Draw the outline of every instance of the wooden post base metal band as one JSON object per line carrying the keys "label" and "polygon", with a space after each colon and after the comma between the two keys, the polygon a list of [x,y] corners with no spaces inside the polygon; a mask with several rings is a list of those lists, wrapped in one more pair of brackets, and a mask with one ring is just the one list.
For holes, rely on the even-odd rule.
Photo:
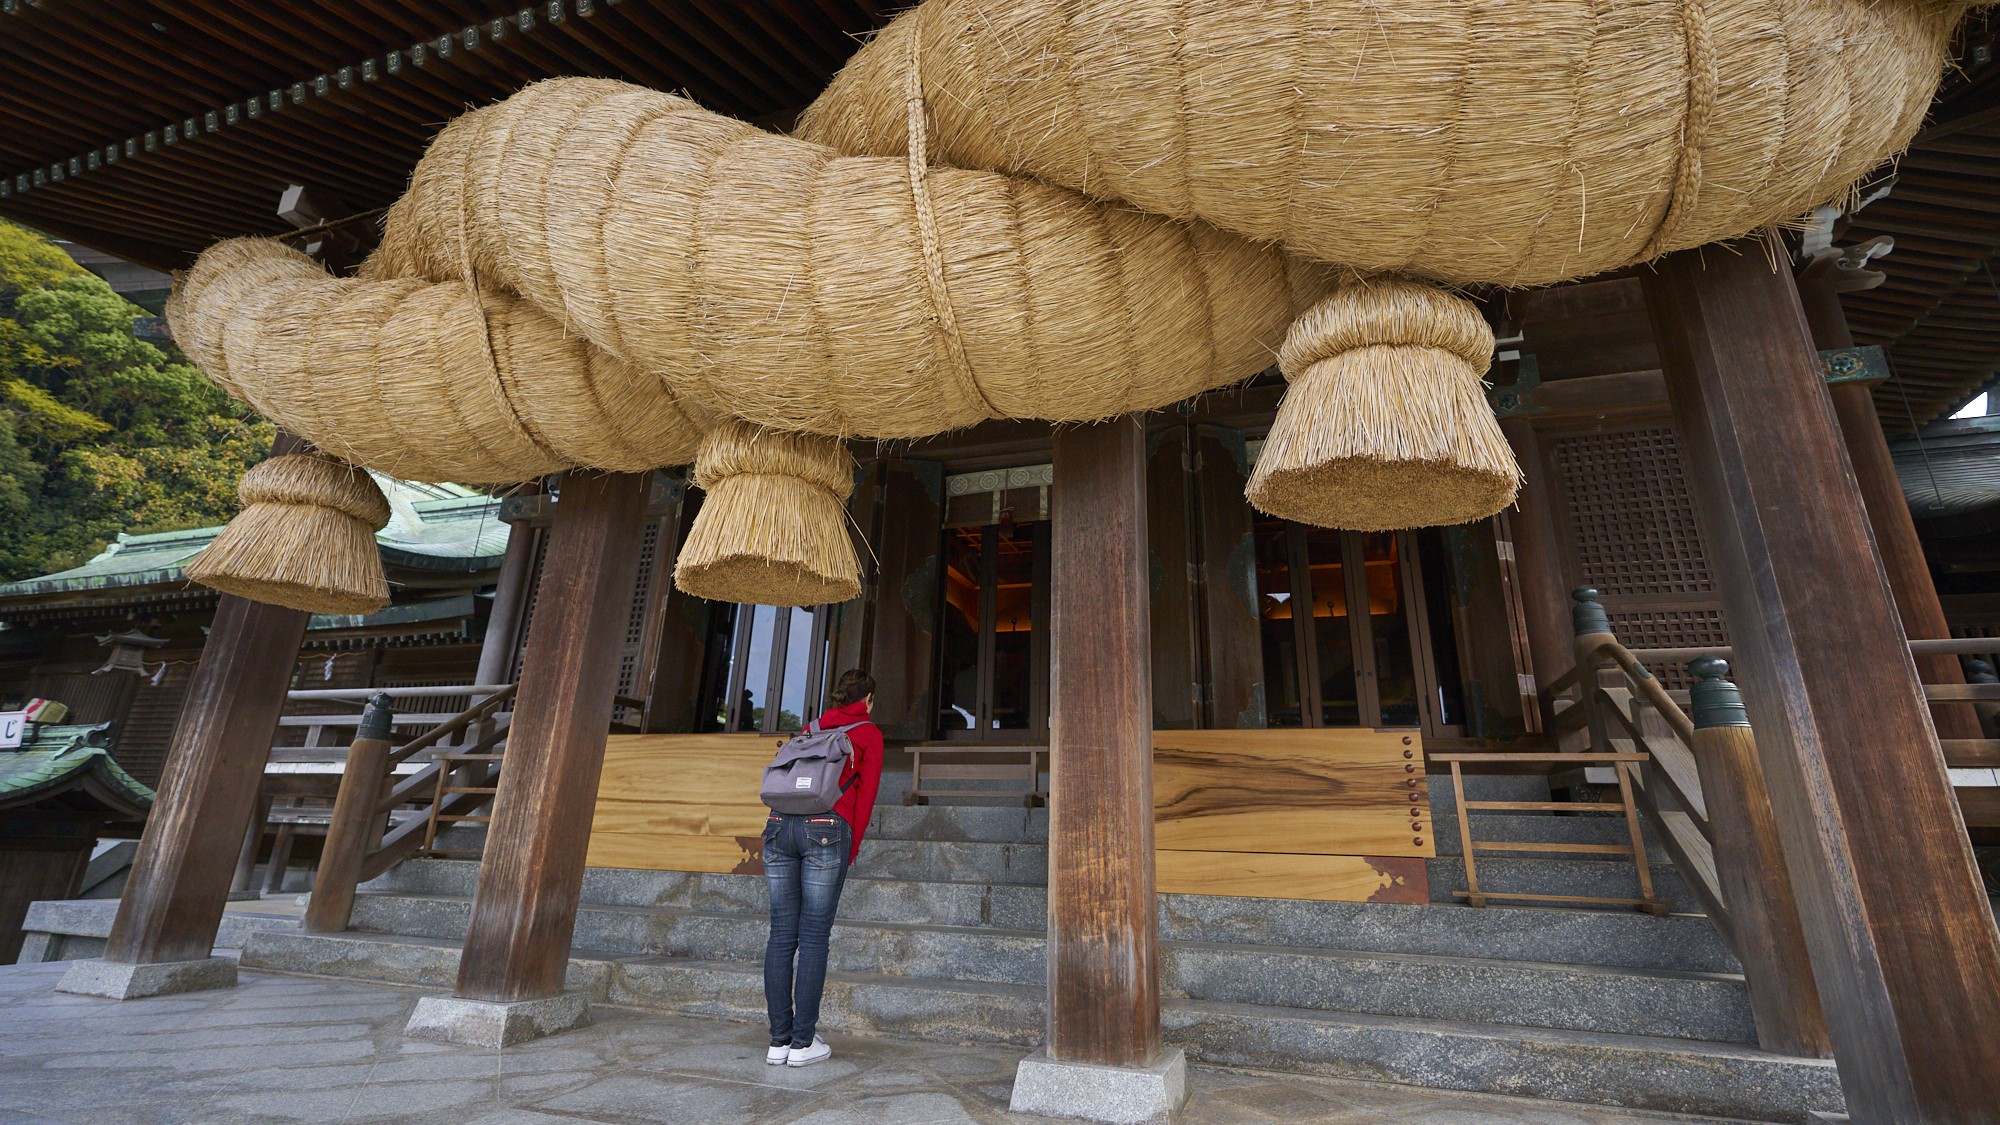
{"label": "wooden post base metal band", "polygon": [[1145,432],[1135,417],[1095,425],[1059,428],[1054,439],[1053,529],[1053,629],[1048,964],[1049,1030],[1046,1053],[1050,1059],[1131,1067],[1152,1066],[1160,1052],[1160,1012],[1154,870],[1149,585],[1145,495]]}
{"label": "wooden post base metal band", "polygon": [[529,633],[505,758],[460,968],[457,995],[466,999],[507,1002],[557,996],[563,988],[616,684],[620,647],[637,572],[641,526],[650,474],[578,473],[564,479],[540,584],[534,626]]}
{"label": "wooden post base metal band", "polygon": [[2000,1122],[2000,938],[1980,883],[1902,627],[1790,272],[1772,270],[1783,248],[1750,243],[1673,254],[1643,281],[1700,514],[1712,538],[1742,689],[1770,792],[1849,1111],[1864,1125],[1975,1125]]}

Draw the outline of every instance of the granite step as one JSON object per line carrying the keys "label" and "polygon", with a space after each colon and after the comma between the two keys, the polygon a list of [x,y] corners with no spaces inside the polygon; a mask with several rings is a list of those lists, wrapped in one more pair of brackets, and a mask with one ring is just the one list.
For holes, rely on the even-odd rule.
{"label": "granite step", "polygon": [[[1160,953],[1162,994],[1197,999],[1300,1007],[1722,1041],[1755,1041],[1744,981],[1737,975],[1507,960],[1231,942],[1164,940]],[[1043,930],[856,920],[844,914],[834,927],[829,964],[832,969],[888,977],[914,976],[1027,986],[1045,980],[1046,956]],[[769,924],[762,914],[666,908],[586,905],[577,914],[573,945],[619,955],[647,955],[746,963],[760,961]],[[351,928],[363,932],[461,942],[469,921],[471,902],[463,897],[358,896]]]}
{"label": "granite step", "polygon": [[[1587,816],[1513,815],[1476,813],[1469,818],[1474,842],[1497,842],[1629,845],[1629,828],[1622,816],[1595,815]],[[1488,857],[1559,858],[1630,865],[1630,856],[1613,853],[1589,853],[1575,854],[1487,849],[1483,847],[1476,853],[1482,864]],[[1456,816],[1436,821],[1434,829],[1435,850],[1438,856],[1460,856],[1464,853]],[[1646,844],[1650,861],[1656,865],[1671,864],[1671,859],[1650,829],[1642,822],[1642,839]]]}
{"label": "granite step", "polygon": [[[1166,894],[1159,896],[1158,920],[1162,939],[1311,947],[1335,946],[1352,951],[1494,958],[1677,971],[1736,973],[1741,970],[1706,917],[1682,915],[1656,918],[1629,911],[1500,905],[1483,908]],[[933,882],[849,876],[839,910],[841,919],[1038,930],[1046,925],[1045,888],[1005,883]],[[768,908],[766,881],[761,876],[592,868],[586,872],[581,898],[586,905],[671,908],[764,915]],[[373,896],[470,897],[477,885],[477,863],[457,860],[412,860],[365,886],[358,899],[377,912],[396,909]],[[393,931],[399,922],[379,914],[381,929]]]}
{"label": "granite step", "polygon": [[[1576,895],[1611,898],[1637,898],[1641,894],[1637,871],[1629,856],[1616,856],[1617,863],[1596,859],[1540,859],[1481,855],[1476,858],[1481,891],[1491,894],[1510,893]],[[1436,903],[1464,901],[1452,892],[1467,889],[1463,856],[1449,855],[1425,860],[1431,900]],[[1655,897],[1668,901],[1677,912],[1694,913],[1702,909],[1679,872],[1671,863],[1648,863]],[[1634,908],[1628,906],[1605,906],[1598,909],[1626,911]]]}
{"label": "granite step", "polygon": [[[81,899],[77,900],[41,900],[30,903],[21,927],[26,937],[17,964],[101,957],[119,906],[118,899]],[[297,932],[301,924],[295,912],[230,909],[222,914],[214,947],[239,950],[253,933],[269,930]]]}
{"label": "granite step", "polygon": [[[1191,1061],[1587,1102],[1630,1108],[1804,1124],[1812,1111],[1842,1107],[1837,1076],[1830,1062],[1779,1057],[1743,1045],[1654,1037],[1176,998],[1163,1003],[1165,1041],[1186,1050]],[[821,1025],[830,1031],[1034,1047],[1043,1036],[1045,992],[1040,986],[833,971],[829,975]],[[567,985],[595,1002],[761,1023],[764,1017],[761,971],[758,965],[653,956],[625,956],[578,950],[571,958]],[[327,936],[270,932],[253,935],[244,955],[245,968],[357,978],[447,990],[455,984],[458,948],[446,941],[348,934]]]}

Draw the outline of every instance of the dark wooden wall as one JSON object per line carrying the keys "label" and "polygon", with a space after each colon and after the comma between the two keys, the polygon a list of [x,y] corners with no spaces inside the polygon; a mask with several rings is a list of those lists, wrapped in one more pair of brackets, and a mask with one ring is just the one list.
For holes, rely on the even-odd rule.
{"label": "dark wooden wall", "polygon": [[1192,540],[1192,456],[1189,427],[1180,424],[1150,434],[1147,444],[1147,537],[1152,636],[1153,727],[1160,729],[1189,729],[1201,726],[1202,662],[1198,641],[1198,578],[1194,564],[1197,546]]}
{"label": "dark wooden wall", "polygon": [[1208,678],[1204,688],[1207,727],[1219,729],[1263,728],[1267,717],[1257,596],[1251,509],[1243,498],[1249,467],[1242,431],[1219,426],[1197,425],[1192,434],[1194,536],[1198,541],[1198,571],[1203,594],[1201,628]]}

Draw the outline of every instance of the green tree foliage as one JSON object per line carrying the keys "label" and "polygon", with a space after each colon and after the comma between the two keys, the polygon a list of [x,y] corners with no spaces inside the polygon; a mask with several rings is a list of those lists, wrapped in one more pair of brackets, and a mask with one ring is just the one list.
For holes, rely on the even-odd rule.
{"label": "green tree foliage", "polygon": [[243,472],[267,454],[274,430],[229,398],[174,350],[139,340],[130,333],[132,317],[146,315],[38,234],[0,220],[0,580],[14,580],[82,565],[119,532],[169,531],[223,522],[239,508],[234,490]]}

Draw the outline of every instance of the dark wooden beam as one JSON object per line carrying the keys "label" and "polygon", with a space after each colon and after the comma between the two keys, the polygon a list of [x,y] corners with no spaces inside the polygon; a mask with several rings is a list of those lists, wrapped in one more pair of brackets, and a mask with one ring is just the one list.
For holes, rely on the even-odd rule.
{"label": "dark wooden beam", "polygon": [[[1910,639],[1943,639],[1952,636],[1875,406],[1872,385],[1849,382],[1829,385],[1828,392],[1863,499],[1873,538],[1894,597],[1904,631]],[[1833,284],[1834,273],[1827,270],[1799,281],[1802,310],[1817,350],[1850,348],[1855,346]],[[1971,705],[1934,705],[1931,710],[1938,738],[1975,739],[1983,737],[1977,713]],[[1966,681],[1958,657],[1931,655],[1914,658],[1922,681],[1934,684],[1962,684]]]}
{"label": "dark wooden beam", "polygon": [[210,956],[244,838],[256,810],[263,774],[310,614],[223,595],[190,685],[164,772],[105,951],[105,960],[133,964],[193,961]]}
{"label": "dark wooden beam", "polygon": [[1569,589],[1564,577],[1558,528],[1557,494],[1544,456],[1542,443],[1529,418],[1503,418],[1500,424],[1525,475],[1517,511],[1511,518],[1512,540],[1534,674],[1540,684],[1551,683],[1574,665]]}
{"label": "dark wooden beam", "polygon": [[1648,301],[1700,511],[1710,532],[1742,683],[1793,880],[1849,1111],[1867,1125],[1967,1125],[2000,1122],[2000,936],[1982,889],[1891,593],[1791,275],[1771,268],[1765,247],[1749,244],[1718,252],[1689,251],[1670,256],[1646,280]]}
{"label": "dark wooden beam", "polygon": [[537,596],[536,624],[530,631],[505,758],[461,964],[457,994],[470,999],[503,1002],[556,996],[563,988],[618,672],[618,656],[637,574],[641,519],[652,475],[579,473],[565,477]]}
{"label": "dark wooden beam", "polygon": [[[499,684],[511,675],[530,597],[536,530],[528,520],[517,520],[510,523],[508,540],[500,568],[474,679],[474,684]],[[540,487],[536,484],[528,486],[516,495],[539,495]]]}
{"label": "dark wooden beam", "polygon": [[1145,434],[1140,419],[1128,417],[1098,425],[1061,428],[1055,436],[1052,504],[1054,629],[1048,953],[1049,1056],[1053,1059],[1131,1066],[1151,1066],[1161,1049],[1153,831],[1149,578],[1146,525]]}

